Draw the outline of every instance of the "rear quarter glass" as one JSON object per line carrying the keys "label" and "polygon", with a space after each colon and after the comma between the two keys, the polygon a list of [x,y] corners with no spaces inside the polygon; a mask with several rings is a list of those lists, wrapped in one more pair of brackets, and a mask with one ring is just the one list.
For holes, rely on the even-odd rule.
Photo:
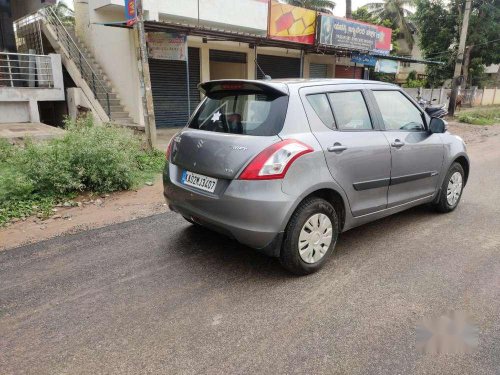
{"label": "rear quarter glass", "polygon": [[273,136],[278,134],[282,130],[286,114],[288,103],[288,96],[284,94],[272,91],[244,89],[238,90],[226,90],[208,93],[206,98],[197,110],[190,122],[188,127],[192,129],[196,129],[205,131],[244,135],[261,136]]}

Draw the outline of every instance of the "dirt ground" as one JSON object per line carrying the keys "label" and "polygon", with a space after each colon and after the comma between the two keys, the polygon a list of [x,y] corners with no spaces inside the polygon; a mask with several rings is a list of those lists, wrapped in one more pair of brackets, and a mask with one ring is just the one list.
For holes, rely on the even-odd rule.
{"label": "dirt ground", "polygon": [[[34,217],[21,221],[11,223],[8,227],[0,229],[0,250],[2,250],[36,242],[65,234],[78,232],[144,217],[168,211],[162,193],[162,185],[160,175],[151,187],[147,185],[135,191],[119,192],[106,196],[88,197],[82,196],[75,200],[81,204],[77,207],[58,207],[51,218],[44,220]],[[449,131],[462,137],[467,144],[483,143],[487,138],[500,135],[500,125],[485,126],[470,125],[449,121]]]}

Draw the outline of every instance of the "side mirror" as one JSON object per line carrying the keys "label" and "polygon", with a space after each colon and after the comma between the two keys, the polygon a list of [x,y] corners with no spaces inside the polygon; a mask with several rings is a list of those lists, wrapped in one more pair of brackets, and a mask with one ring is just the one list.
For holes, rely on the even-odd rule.
{"label": "side mirror", "polygon": [[447,129],[447,123],[443,119],[435,117],[434,117],[432,118],[431,119],[429,129],[431,133],[444,133]]}

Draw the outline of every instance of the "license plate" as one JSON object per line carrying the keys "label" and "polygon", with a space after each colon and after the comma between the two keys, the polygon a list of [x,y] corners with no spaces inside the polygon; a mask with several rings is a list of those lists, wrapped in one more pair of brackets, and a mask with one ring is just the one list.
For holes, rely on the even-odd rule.
{"label": "license plate", "polygon": [[206,191],[213,193],[215,190],[216,185],[218,180],[217,179],[206,176],[188,171],[183,171],[181,182],[186,185],[190,186]]}

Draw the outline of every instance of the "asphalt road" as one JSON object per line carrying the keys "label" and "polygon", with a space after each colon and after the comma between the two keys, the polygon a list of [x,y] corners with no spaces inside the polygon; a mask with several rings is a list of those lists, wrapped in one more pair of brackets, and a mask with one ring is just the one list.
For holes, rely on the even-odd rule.
{"label": "asphalt road", "polygon": [[[215,374],[337,373],[342,374],[500,374],[500,137],[473,145],[470,150],[473,161],[471,176],[459,208],[449,215],[436,214],[425,206],[349,231],[342,236],[336,253],[323,271],[308,277],[296,278],[282,270],[277,261],[260,255],[221,236],[195,228],[173,213],[169,213],[68,236],[0,253],[0,374],[116,373]],[[417,349],[416,328],[423,319],[441,316],[452,310],[467,312],[478,331],[478,348],[467,354],[422,354]]]}

